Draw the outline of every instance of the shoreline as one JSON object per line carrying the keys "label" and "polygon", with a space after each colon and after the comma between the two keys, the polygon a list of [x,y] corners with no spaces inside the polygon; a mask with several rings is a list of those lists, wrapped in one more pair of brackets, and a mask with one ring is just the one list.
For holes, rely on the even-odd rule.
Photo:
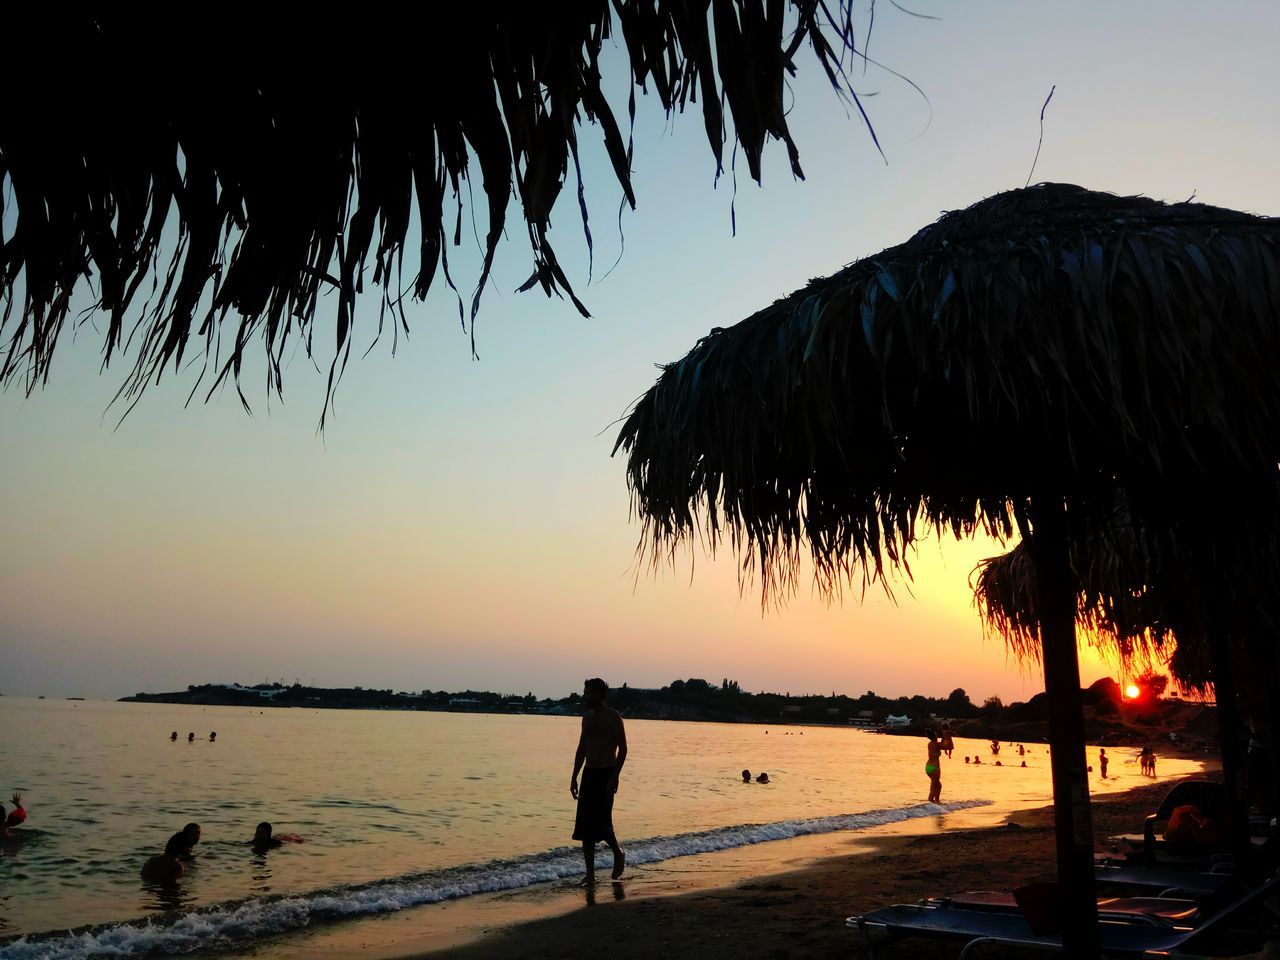
{"label": "shoreline", "polygon": [[[754,956],[827,957],[862,946],[844,926],[844,917],[891,903],[974,889],[1007,889],[1025,882],[1054,879],[1052,806],[1016,809],[980,807],[852,832],[800,837],[686,857],[629,870],[621,885],[600,881],[591,896],[571,882],[542,884],[517,890],[485,894],[366,919],[329,925],[259,944],[251,954],[264,960],[404,960],[479,960],[533,957],[559,958],[569,951],[606,953],[619,960],[689,954],[716,960],[738,960],[745,948]],[[1134,831],[1175,780],[1144,783],[1094,801],[1095,836]]]}

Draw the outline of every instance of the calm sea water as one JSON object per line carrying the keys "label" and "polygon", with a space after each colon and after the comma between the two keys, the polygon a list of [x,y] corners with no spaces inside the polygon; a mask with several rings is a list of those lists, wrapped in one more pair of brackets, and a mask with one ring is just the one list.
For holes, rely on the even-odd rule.
{"label": "calm sea water", "polygon": [[[0,793],[22,790],[29,815],[21,841],[0,847],[0,958],[183,952],[212,944],[221,948],[324,918],[380,912],[477,892],[575,876],[581,872],[581,856],[572,846],[573,802],[567,789],[579,723],[574,717],[233,708],[0,698],[5,748],[0,758]],[[614,810],[619,836],[637,865],[686,854],[834,829],[853,829],[940,812],[927,803],[923,740],[875,735],[852,729],[629,721],[630,754]],[[1026,770],[1006,750],[995,768],[985,743],[958,740],[954,760],[944,762],[944,804],[987,800],[1003,808],[1045,802],[1049,795],[1048,757],[1043,746],[1029,745]],[[196,858],[176,888],[152,888],[139,881],[140,865],[188,820],[204,827]],[[260,819],[306,840],[253,855],[247,842]],[[1132,786],[1139,776],[1128,752],[1115,749],[1106,790]],[[1198,764],[1163,759],[1161,777],[1194,773]],[[741,768],[770,773],[768,786],[741,784]],[[967,767],[961,756],[981,752],[986,763]]]}

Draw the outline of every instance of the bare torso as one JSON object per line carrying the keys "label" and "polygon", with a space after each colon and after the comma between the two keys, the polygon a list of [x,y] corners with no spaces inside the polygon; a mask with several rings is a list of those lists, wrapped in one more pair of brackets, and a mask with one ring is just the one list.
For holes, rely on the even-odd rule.
{"label": "bare torso", "polygon": [[604,768],[616,766],[618,749],[622,741],[622,720],[619,712],[606,705],[602,706],[584,715],[582,725],[582,743],[586,768]]}

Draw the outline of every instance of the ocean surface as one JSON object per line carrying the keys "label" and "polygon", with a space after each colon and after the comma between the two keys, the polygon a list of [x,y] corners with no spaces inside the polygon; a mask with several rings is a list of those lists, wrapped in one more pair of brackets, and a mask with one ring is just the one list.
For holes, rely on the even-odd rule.
{"label": "ocean surface", "polygon": [[[14,841],[0,843],[0,958],[118,956],[236,950],[264,937],[350,916],[367,916],[484,892],[580,878],[582,855],[571,839],[574,805],[568,786],[580,720],[568,717],[215,707],[5,698],[0,698],[0,800],[21,789],[29,818]],[[1045,746],[1029,743],[1024,770],[1014,748],[1005,747],[996,768],[986,742],[957,740],[954,759],[943,761],[943,804],[926,804],[925,741],[842,728],[628,721],[630,752],[615,805],[615,824],[632,866],[806,834],[862,829],[986,803],[1004,809],[1047,803],[1050,779]],[[204,835],[182,881],[168,888],[140,881],[140,865],[189,820],[201,823]],[[1113,749],[1108,782],[1092,781],[1095,792],[1128,788],[1140,780],[1131,750]],[[255,855],[247,842],[262,819],[304,840]],[[1161,759],[1160,778],[1196,773],[1195,762]],[[741,783],[742,768],[769,773],[769,785]],[[596,863],[607,872],[612,856],[602,845]],[[965,765],[962,756],[981,753],[982,766]]]}

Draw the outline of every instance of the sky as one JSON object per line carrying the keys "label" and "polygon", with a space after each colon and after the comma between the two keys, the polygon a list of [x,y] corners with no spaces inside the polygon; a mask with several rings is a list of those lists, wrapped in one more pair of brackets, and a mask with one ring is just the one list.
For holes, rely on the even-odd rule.
{"label": "sky", "polygon": [[[807,57],[801,60],[790,118],[807,179],[795,181],[779,143],[767,149],[762,188],[739,169],[736,198],[728,169],[720,181],[697,114],[666,119],[653,98],[641,98],[636,131],[636,210],[623,214],[624,253],[616,226],[619,191],[591,129],[583,162],[596,249],[592,284],[571,182],[554,213],[552,240],[591,316],[582,319],[569,303],[515,290],[531,270],[522,224],[512,218],[476,328],[477,360],[444,284],[409,311],[413,334],[392,353],[387,340],[347,368],[327,430],[317,433],[325,378],[299,353],[286,369],[285,404],[267,398],[262,376],[246,375],[251,416],[232,393],[184,406],[194,375],[167,378],[122,422],[109,402],[128,371],[118,362],[100,374],[99,340],[90,326],[60,348],[49,386],[27,397],[12,388],[0,397],[0,694],[111,697],[209,682],[279,680],[411,690],[476,688],[562,697],[591,675],[646,688],[680,678],[737,679],[745,690],[945,695],[958,686],[975,698],[1025,699],[1043,688],[1038,674],[1011,661],[1000,638],[984,636],[967,583],[976,562],[1005,548],[988,541],[925,541],[891,600],[877,587],[830,605],[804,588],[783,609],[762,609],[756,585],[740,590],[734,558],[693,551],[658,572],[635,560],[640,527],[631,514],[622,460],[610,456],[620,417],[658,375],[654,365],[678,359],[714,326],[727,326],[809,281],[902,240],[943,213],[1027,181],[1040,132],[1040,107],[1053,87],[1035,179],[1280,214],[1279,62],[1272,50],[1280,13],[1276,3],[1090,2],[1047,4],[913,0],[911,15],[879,2],[869,54],[919,85],[925,96],[875,65],[854,75],[885,157]],[[467,295],[479,272],[474,238],[449,257]],[[357,343],[369,343],[376,323],[376,297],[367,297],[357,316]],[[1084,681],[1117,672],[1085,648]],[[614,110],[625,117],[625,86],[615,87]]]}

